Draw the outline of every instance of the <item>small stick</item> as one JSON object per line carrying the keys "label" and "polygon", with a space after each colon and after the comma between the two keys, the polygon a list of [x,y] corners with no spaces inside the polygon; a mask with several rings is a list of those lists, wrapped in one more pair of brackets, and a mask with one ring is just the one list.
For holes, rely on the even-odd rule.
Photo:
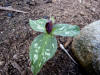
{"label": "small stick", "polygon": [[29,13],[27,12],[21,11],[13,8],[11,7],[4,7],[0,6],[0,10],[6,10],[18,12],[23,13]]}
{"label": "small stick", "polygon": [[64,45],[65,48],[72,42],[72,38],[70,36],[67,41]]}
{"label": "small stick", "polygon": [[60,45],[60,48],[65,52],[74,63],[77,64],[76,62],[71,56],[68,52],[61,43]]}
{"label": "small stick", "polygon": [[20,73],[22,75],[23,75],[21,71],[21,67],[14,61],[11,61],[12,66],[17,69]]}

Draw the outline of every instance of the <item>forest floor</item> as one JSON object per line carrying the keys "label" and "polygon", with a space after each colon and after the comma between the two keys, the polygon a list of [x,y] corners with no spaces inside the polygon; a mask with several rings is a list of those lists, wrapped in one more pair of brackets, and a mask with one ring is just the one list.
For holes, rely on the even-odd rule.
{"label": "forest floor", "polygon": [[[29,47],[32,41],[39,33],[32,30],[29,25],[29,20],[30,18],[34,20],[34,19],[38,19],[43,18],[49,16],[55,16],[56,18],[56,23],[66,23],[70,24],[77,25],[81,28],[82,28],[86,25],[92,22],[100,19],[100,0],[0,0],[0,6],[6,7],[11,6],[15,9],[22,10],[30,13],[23,14],[25,13],[23,13],[13,12],[15,11],[0,10],[0,75],[32,75],[31,68],[30,69],[29,51]],[[46,63],[38,74],[39,75],[87,75],[85,74],[84,74],[84,70],[78,63],[78,65],[73,63],[69,57],[66,54],[59,46],[54,57],[47,62]],[[58,40],[64,45],[68,42],[70,37],[61,37],[57,36],[57,40]],[[69,49],[69,54],[70,52],[73,57],[73,55],[71,52],[71,41],[69,45],[70,46],[64,47]]]}

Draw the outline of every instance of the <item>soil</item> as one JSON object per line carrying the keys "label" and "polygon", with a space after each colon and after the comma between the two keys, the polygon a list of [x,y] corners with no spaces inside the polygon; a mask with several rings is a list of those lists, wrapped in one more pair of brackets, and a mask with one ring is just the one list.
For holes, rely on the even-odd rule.
{"label": "soil", "polygon": [[[65,23],[72,24],[80,26],[80,28],[82,28],[86,25],[96,20],[99,20],[100,18],[100,0],[0,0],[0,6],[2,6],[6,7],[11,6],[16,9],[25,11],[30,13],[25,14],[11,11],[8,11],[0,10],[0,75],[32,75],[31,68],[30,69],[29,51],[29,47],[33,39],[39,34],[41,33],[37,32],[36,32],[31,29],[29,25],[29,20],[30,18],[33,19],[45,18],[49,16],[55,16],[56,18],[56,23]],[[38,74],[39,75],[87,75],[85,74],[84,73],[84,69],[78,64],[74,64],[71,60],[66,54],[59,46],[58,49],[54,57],[47,62],[46,63]],[[61,37],[57,36],[57,40],[59,40],[63,45],[68,41],[68,37]],[[69,50],[72,56],[71,49],[71,44],[67,47]]]}

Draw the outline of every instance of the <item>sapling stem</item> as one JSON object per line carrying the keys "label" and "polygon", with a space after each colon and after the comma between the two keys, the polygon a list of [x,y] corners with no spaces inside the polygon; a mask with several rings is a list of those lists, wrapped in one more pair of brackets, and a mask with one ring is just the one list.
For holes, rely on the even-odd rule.
{"label": "sapling stem", "polygon": [[77,64],[76,62],[71,56],[68,52],[61,43],[60,45],[60,48],[65,52],[74,63]]}

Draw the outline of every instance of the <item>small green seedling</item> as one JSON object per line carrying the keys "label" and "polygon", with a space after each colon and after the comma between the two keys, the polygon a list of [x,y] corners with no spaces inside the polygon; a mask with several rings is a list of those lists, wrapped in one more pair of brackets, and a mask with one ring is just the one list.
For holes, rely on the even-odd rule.
{"label": "small green seedling", "polygon": [[41,34],[35,38],[30,47],[29,58],[30,56],[31,64],[31,68],[34,75],[38,75],[37,74],[45,63],[47,61],[51,58],[52,58],[55,53],[57,49],[57,41],[55,37],[53,36],[55,35],[64,36],[68,36],[72,37],[75,36],[80,33],[80,31],[79,27],[75,25],[65,24],[54,24],[55,21],[53,17],[51,18],[50,19],[50,20],[45,19],[33,20],[31,20],[30,18],[29,23],[31,27],[34,31],[43,32],[43,34]]}

